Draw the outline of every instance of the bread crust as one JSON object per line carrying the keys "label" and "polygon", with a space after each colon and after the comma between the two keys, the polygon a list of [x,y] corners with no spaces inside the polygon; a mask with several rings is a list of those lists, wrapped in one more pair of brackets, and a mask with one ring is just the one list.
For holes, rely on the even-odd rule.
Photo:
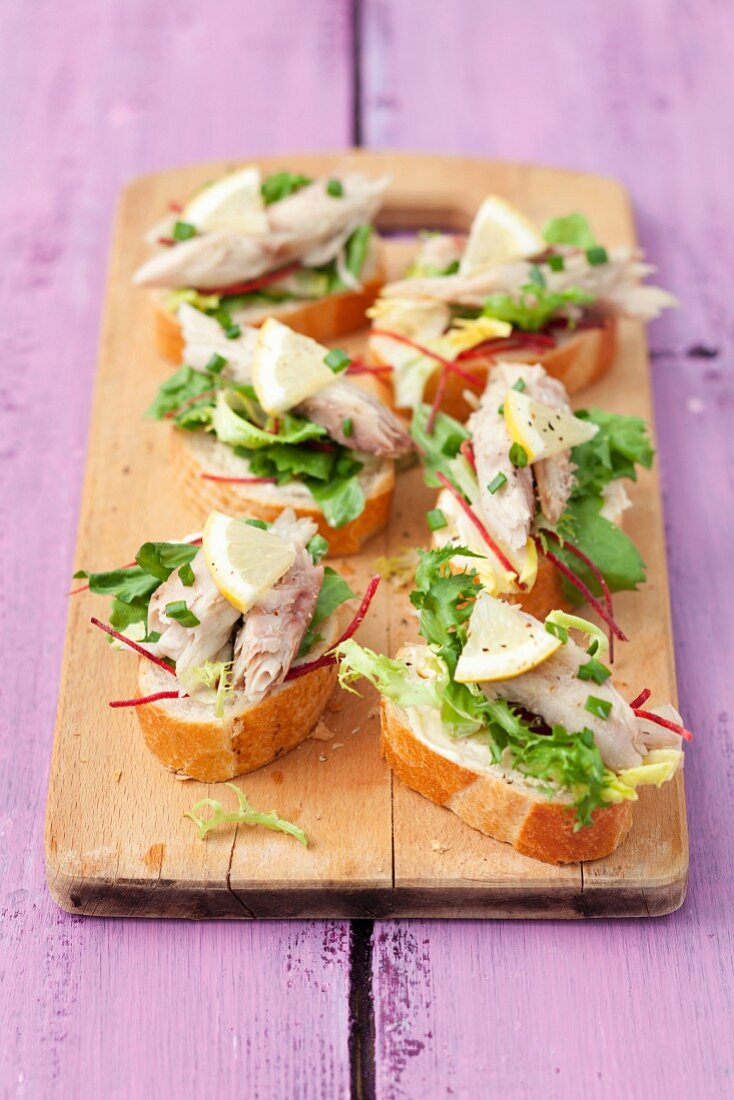
{"label": "bread crust", "polygon": [[632,826],[633,816],[632,804],[625,801],[594,811],[591,825],[574,832],[574,819],[567,803],[549,800],[541,793],[530,788],[508,783],[504,779],[463,767],[435,752],[418,738],[411,728],[408,712],[383,698],[381,703],[382,751],[389,765],[401,781],[433,802],[449,809],[471,827],[513,847],[524,855],[552,864],[560,864],[598,859],[608,855],[621,844]]}
{"label": "bread crust", "polygon": [[[211,710],[204,718],[199,713],[187,716],[180,713],[181,700],[163,700],[137,707],[136,712],[147,747],[167,769],[203,782],[222,782],[264,766],[291,750],[307,738],[318,721],[335,686],[337,675],[336,665],[331,665],[284,683],[255,705],[243,705],[238,713],[217,719]],[[150,661],[140,658],[137,691],[139,697],[171,688],[171,678]],[[329,624],[328,637],[320,651],[337,642],[338,624],[334,616]]]}
{"label": "bread crust", "polygon": [[197,453],[190,447],[191,434],[172,427],[171,434],[171,450],[172,466],[183,496],[204,518],[214,509],[235,516],[245,514],[271,523],[287,507],[292,507],[299,518],[306,517],[317,523],[319,532],[329,543],[329,557],[348,556],[359,552],[364,542],[386,526],[389,519],[395,486],[395,470],[393,461],[385,460],[384,466],[366,498],[365,507],[360,515],[340,528],[329,527],[316,503],[307,506],[302,500],[289,498],[287,486],[283,486],[277,504],[266,498],[256,485],[206,480],[201,474],[212,471],[204,468]]}
{"label": "bread crust", "polygon": [[[345,291],[313,301],[305,301],[299,304],[287,303],[287,308],[273,308],[264,310],[247,322],[258,328],[270,316],[279,318],[291,328],[323,344],[364,327],[366,310],[373,304],[381,289],[384,280],[381,271],[356,291]],[[176,315],[166,308],[160,292],[152,291],[150,297],[153,319],[153,330],[156,349],[161,356],[177,364],[182,360],[184,343],[180,324]]]}
{"label": "bread crust", "polygon": [[[588,387],[608,372],[613,363],[617,347],[617,318],[608,315],[598,328],[582,329],[555,347],[539,355],[528,350],[505,352],[498,357],[505,361],[514,361],[540,363],[550,375],[561,380],[569,394],[574,394]],[[463,395],[464,391],[472,389],[464,378],[449,372],[441,406],[442,412],[462,422],[474,411]],[[477,395],[484,389],[494,359],[488,358],[468,360],[464,365],[465,370],[477,379]],[[428,381],[425,393],[425,401],[430,404],[435,396],[439,376],[437,371]],[[370,344],[370,360],[373,365],[388,365],[373,349]],[[393,398],[388,403],[396,410]],[[396,411],[406,413],[405,409]]]}

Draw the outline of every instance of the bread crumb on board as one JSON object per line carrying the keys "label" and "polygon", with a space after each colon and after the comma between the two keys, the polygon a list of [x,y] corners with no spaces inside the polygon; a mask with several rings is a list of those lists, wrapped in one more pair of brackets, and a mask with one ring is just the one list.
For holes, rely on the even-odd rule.
{"label": "bread crumb on board", "polygon": [[431,841],[431,847],[434,852],[441,854],[445,853],[449,850],[449,846],[443,844],[439,841],[435,839]]}
{"label": "bread crumb on board", "polygon": [[314,729],[311,734],[311,738],[318,741],[329,741],[334,737],[334,733],[321,719]]}

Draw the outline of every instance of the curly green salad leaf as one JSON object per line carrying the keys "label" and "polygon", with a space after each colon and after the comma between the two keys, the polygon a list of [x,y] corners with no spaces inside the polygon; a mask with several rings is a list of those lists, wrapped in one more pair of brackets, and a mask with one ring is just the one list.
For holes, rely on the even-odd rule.
{"label": "curly green salad leaf", "polygon": [[[279,816],[275,810],[264,812],[255,810],[252,806],[242,790],[232,783],[224,784],[236,793],[238,801],[237,810],[227,812],[221,802],[212,798],[200,799],[184,816],[190,819],[196,825],[198,838],[203,840],[210,831],[220,826],[229,824],[255,826],[262,826],[271,830],[285,833],[294,837],[303,847],[308,847],[308,838],[303,829]],[[207,817],[200,816],[196,813],[205,807],[211,809],[212,813]]]}

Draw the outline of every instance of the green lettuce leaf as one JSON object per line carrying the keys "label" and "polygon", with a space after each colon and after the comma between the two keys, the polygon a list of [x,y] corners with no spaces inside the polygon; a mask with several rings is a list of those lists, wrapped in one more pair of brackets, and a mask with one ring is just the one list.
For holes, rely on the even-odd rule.
{"label": "green lettuce leaf", "polygon": [[600,493],[610,481],[621,478],[636,480],[636,464],[650,470],[655,456],[649,437],[647,426],[641,418],[613,413],[594,408],[579,411],[576,415],[597,425],[599,430],[593,438],[573,449],[572,456],[576,469],[576,483],[573,495],[577,497],[592,493]]}
{"label": "green lettuce leaf", "polygon": [[346,581],[330,567],[325,567],[323,580],[312,619],[305,634],[299,650],[298,656],[304,656],[321,639],[318,633],[319,626],[331,616],[342,604],[356,595]]}
{"label": "green lettuce leaf", "polygon": [[[156,398],[144,415],[149,418],[160,419],[181,410],[173,420],[179,427],[197,428],[209,422],[210,408],[214,401],[214,395],[202,399],[201,403],[194,403],[195,398],[221,385],[221,380],[207,373],[195,370],[191,366],[184,365],[160,385]],[[192,403],[182,409],[187,402]]]}
{"label": "green lettuce leaf", "polygon": [[311,183],[312,179],[302,174],[285,171],[280,171],[267,176],[261,184],[261,193],[264,203],[268,205],[280,201]]}
{"label": "green lettuce leaf", "polygon": [[576,212],[563,217],[552,218],[546,224],[542,232],[543,237],[548,244],[556,244],[573,246],[584,249],[594,247],[597,243],[595,236],[587,219],[583,214]]}
{"label": "green lettuce leaf", "polygon": [[360,276],[365,263],[373,230],[370,224],[359,225],[352,233],[345,244],[345,263],[347,268],[357,280]]}
{"label": "green lettuce leaf", "polygon": [[[582,498],[572,499],[563,518],[563,530],[567,532],[569,540],[594,562],[603,575],[612,592],[634,590],[646,580],[645,564],[633,542],[625,532],[599,514],[603,503],[600,496],[587,496]],[[584,582],[596,595],[600,595],[600,588],[593,574],[584,563],[561,546],[553,546],[553,550]],[[569,599],[575,604],[583,603],[583,597],[563,578],[563,587]]]}
{"label": "green lettuce leaf", "polygon": [[363,512],[365,505],[365,495],[358,478],[356,474],[345,477],[336,477],[324,484],[307,478],[307,485],[315,501],[320,505],[328,525],[336,529],[357,518]]}
{"label": "green lettuce leaf", "polygon": [[570,287],[561,291],[553,291],[533,281],[521,287],[515,295],[504,293],[494,293],[485,300],[482,315],[509,322],[514,327],[524,331],[536,331],[545,327],[551,319],[564,313],[569,305],[586,305],[594,301],[594,295],[578,287]]}
{"label": "green lettuce leaf", "polygon": [[211,415],[211,426],[220,441],[235,447],[242,447],[248,449],[256,449],[271,447],[275,444],[297,444],[306,440],[320,438],[328,434],[323,427],[309,420],[285,414],[278,419],[278,433],[268,431],[253,423],[247,417],[246,410],[239,411],[236,407],[238,397],[236,393],[221,391],[217,394],[216,404]]}
{"label": "green lettuce leaf", "polygon": [[88,580],[90,591],[96,594],[114,597],[109,618],[112,627],[121,631],[135,622],[146,622],[150,597],[162,582],[166,580],[175,569],[193,560],[199,550],[198,546],[179,543],[147,542],[141,547],[136,556],[136,566],[103,572],[79,571],[74,577],[84,577]]}
{"label": "green lettuce leaf", "polygon": [[435,475],[438,470],[446,476],[452,476],[447,463],[459,453],[459,449],[463,441],[469,438],[469,432],[463,425],[446,414],[439,412],[435,418],[433,432],[428,434],[427,425],[431,407],[423,403],[415,407],[412,418],[410,432],[421,456],[426,484],[431,487],[439,487],[440,483]]}

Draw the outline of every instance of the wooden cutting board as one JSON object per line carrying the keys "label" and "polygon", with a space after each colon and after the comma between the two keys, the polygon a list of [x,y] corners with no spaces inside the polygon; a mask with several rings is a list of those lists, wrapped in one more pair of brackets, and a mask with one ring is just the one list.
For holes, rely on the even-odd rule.
{"label": "wooden cutting board", "polygon": [[[312,843],[307,850],[285,836],[256,828],[221,829],[200,842],[184,812],[203,796],[235,803],[227,788],[173,779],[146,750],[133,711],[110,711],[107,700],[134,694],[135,659],[112,651],[89,622],[90,615],[107,616],[108,602],[89,593],[71,598],[47,809],[46,856],[49,887],[57,904],[72,912],[94,915],[251,918],[432,916],[441,917],[562,917],[658,915],[678,908],[685,895],[688,849],[683,777],[658,790],[642,790],[631,834],[616,852],[604,860],[557,869],[529,859],[479,833],[394,780],[379,752],[377,695],[368,687],[361,698],[337,690],[316,735],[285,758],[237,781],[256,808],[271,809],[304,827]],[[121,195],[109,271],[106,306],[75,566],[101,570],[129,561],[144,540],[174,538],[199,527],[201,519],[178,495],[168,458],[169,428],[142,416],[171,367],[154,354],[147,294],[130,286],[130,274],[146,254],[142,233],[175,200],[234,165],[212,164],[172,170],[134,180]],[[582,209],[608,246],[635,240],[629,200],[621,186],[608,178],[553,169],[446,157],[353,151],[339,154],[263,158],[264,172],[290,168],[314,175],[357,167],[372,175],[389,172],[394,180],[379,226],[394,232],[433,228],[466,230],[480,201],[489,191],[505,195],[539,224],[552,215]],[[614,605],[631,641],[620,649],[614,679],[627,698],[649,685],[656,703],[676,698],[663,523],[658,477],[653,470],[631,487],[633,507],[626,525],[648,564],[650,580],[639,593],[620,595]],[[426,542],[425,514],[435,498],[415,469],[400,477],[390,530],[376,537],[359,557],[335,563],[360,591],[380,558]],[[576,403],[652,417],[649,366],[643,330],[624,322],[616,369]],[[384,582],[359,639],[375,650],[393,653],[416,629],[406,592]],[[387,245],[392,277],[404,269],[413,242],[397,235]],[[355,351],[362,341],[358,336],[338,343]]]}

